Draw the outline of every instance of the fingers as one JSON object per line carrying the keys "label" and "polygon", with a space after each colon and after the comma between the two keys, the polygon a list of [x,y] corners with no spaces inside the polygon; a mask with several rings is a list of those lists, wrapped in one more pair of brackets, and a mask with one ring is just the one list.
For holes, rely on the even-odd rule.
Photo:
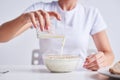
{"label": "fingers", "polygon": [[51,26],[50,17],[54,17],[58,20],[61,20],[61,18],[59,14],[55,12],[48,12],[41,10],[37,10],[39,11],[36,11],[28,13],[29,15],[29,17],[34,27],[37,28],[37,24],[39,23],[41,31],[48,30],[50,27]]}
{"label": "fingers", "polygon": [[32,23],[35,28],[37,27],[36,21],[34,13],[28,13],[28,14],[30,17],[30,19]]}
{"label": "fingers", "polygon": [[43,16],[42,17],[41,12],[37,11],[36,12],[36,16],[37,16],[40,27],[41,31],[44,31],[45,22]]}
{"label": "fingers", "polygon": [[49,14],[45,11],[41,11],[42,14],[44,18],[45,24],[44,28],[47,30],[49,29],[51,25],[50,18]]}
{"label": "fingers", "polygon": [[98,58],[100,59],[96,60],[93,62],[87,65],[86,66],[87,69],[93,70],[95,67],[95,69],[99,69],[99,68],[104,66],[102,64],[104,63],[104,59],[102,58]]}
{"label": "fingers", "polygon": [[104,53],[100,52],[96,53],[98,54],[93,54],[87,57],[85,62],[84,67],[91,70],[97,70],[101,67],[102,67],[105,59],[104,58]]}
{"label": "fingers", "polygon": [[86,62],[89,64],[100,58],[104,55],[104,54],[100,52],[96,54],[93,54],[89,56],[86,58]]}
{"label": "fingers", "polygon": [[101,65],[98,65],[94,63],[94,65],[90,67],[87,67],[87,69],[94,71],[96,71],[102,67],[104,67],[104,63],[103,62],[99,64]]}

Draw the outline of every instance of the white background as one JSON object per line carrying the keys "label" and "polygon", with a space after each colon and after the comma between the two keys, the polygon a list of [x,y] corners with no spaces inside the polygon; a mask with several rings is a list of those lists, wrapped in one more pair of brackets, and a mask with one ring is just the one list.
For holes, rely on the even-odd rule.
{"label": "white background", "polygon": [[[11,64],[18,65],[30,65],[31,63],[31,53],[33,49],[35,49],[39,48],[38,44],[38,40],[36,38],[36,34],[34,29],[32,30],[30,29],[26,31],[21,35],[6,43],[0,43],[0,65],[13,65]],[[120,60],[120,0],[85,0],[84,4],[85,3],[96,7],[101,11],[102,16],[103,14],[104,19],[108,25],[108,31],[107,29],[109,39],[113,50],[116,58],[116,60]],[[10,20],[15,18],[21,14],[25,9],[33,3],[40,1],[53,1],[51,0],[0,0],[0,23],[2,23]],[[91,39],[90,43],[90,47],[91,49],[94,48],[94,45]]]}

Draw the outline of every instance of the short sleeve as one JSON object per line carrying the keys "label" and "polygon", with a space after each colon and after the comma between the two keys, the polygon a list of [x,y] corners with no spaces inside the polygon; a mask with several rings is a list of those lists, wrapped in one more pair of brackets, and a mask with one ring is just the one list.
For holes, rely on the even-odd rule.
{"label": "short sleeve", "polygon": [[3,23],[4,22],[0,20],[0,28],[1,26]]}
{"label": "short sleeve", "polygon": [[100,13],[98,9],[95,9],[94,14],[93,20],[94,18],[93,23],[93,24],[91,28],[90,34],[93,35],[101,31],[106,29],[107,27],[106,23],[104,22],[103,18]]}
{"label": "short sleeve", "polygon": [[0,23],[0,27],[2,25],[1,21]]}

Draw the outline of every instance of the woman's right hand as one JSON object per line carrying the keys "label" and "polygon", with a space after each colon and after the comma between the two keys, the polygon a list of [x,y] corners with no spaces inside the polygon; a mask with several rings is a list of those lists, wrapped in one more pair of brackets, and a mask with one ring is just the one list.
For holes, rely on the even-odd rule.
{"label": "woman's right hand", "polygon": [[38,26],[39,23],[41,31],[48,30],[49,30],[50,26],[51,26],[50,17],[54,17],[58,20],[61,20],[61,18],[60,14],[56,13],[58,12],[52,12],[54,11],[49,12],[41,10],[36,11],[27,13],[25,13],[25,15],[26,19],[32,23],[35,28]]}

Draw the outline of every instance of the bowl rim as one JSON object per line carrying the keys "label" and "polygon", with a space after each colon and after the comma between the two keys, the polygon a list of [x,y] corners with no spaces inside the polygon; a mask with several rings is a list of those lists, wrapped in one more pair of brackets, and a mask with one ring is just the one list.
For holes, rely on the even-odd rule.
{"label": "bowl rim", "polygon": [[44,59],[55,60],[77,60],[82,58],[78,55],[64,55],[52,54],[46,54],[48,55],[43,55],[42,57],[44,61]]}

